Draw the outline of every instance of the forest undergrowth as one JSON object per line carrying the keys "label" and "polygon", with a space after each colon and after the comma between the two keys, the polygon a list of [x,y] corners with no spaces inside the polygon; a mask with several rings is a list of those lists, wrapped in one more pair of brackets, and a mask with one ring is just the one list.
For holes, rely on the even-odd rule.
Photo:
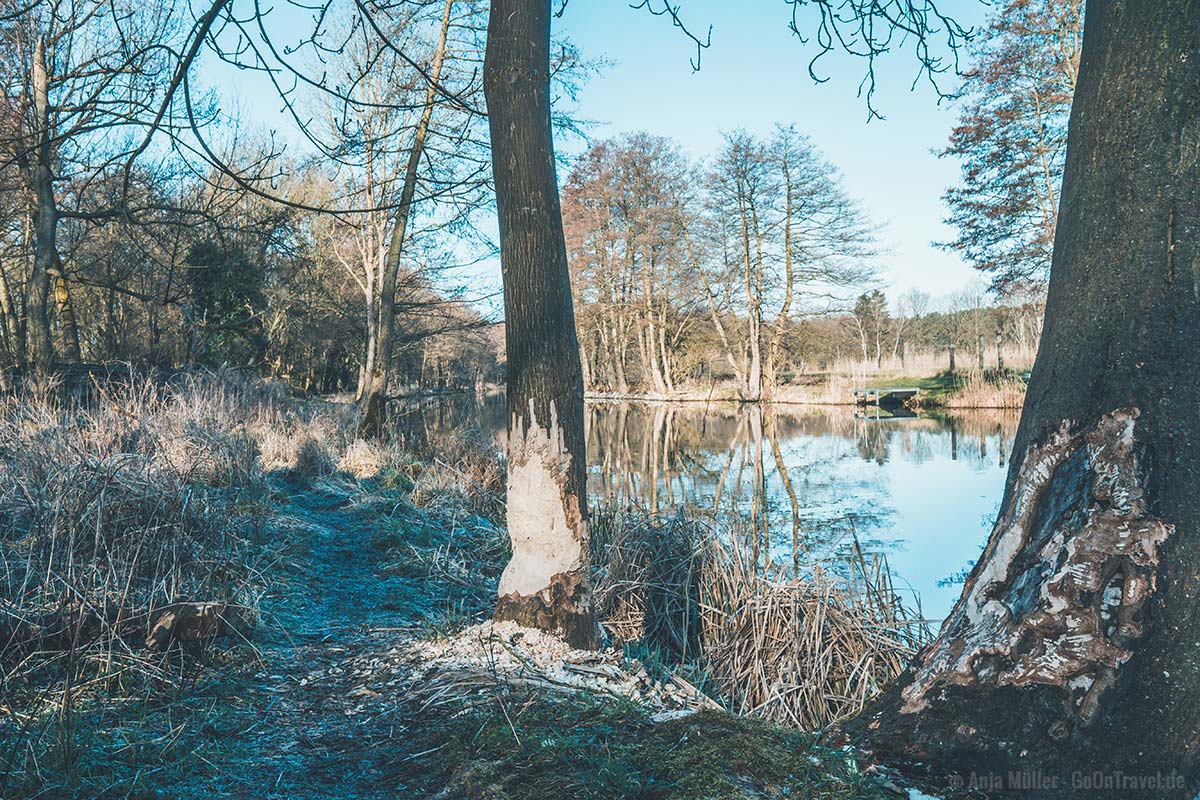
{"label": "forest undergrowth", "polygon": [[567,654],[570,681],[552,669],[533,637],[494,630],[485,624],[509,549],[503,527],[503,465],[496,443],[473,431],[429,437],[399,423],[381,440],[361,440],[351,405],[293,400],[276,387],[229,374],[204,374],[160,382],[112,379],[70,392],[50,385],[2,400],[0,417],[0,798],[376,797],[527,798],[885,797],[900,791],[841,745],[831,726],[856,710],[902,669],[925,630],[896,599],[882,565],[861,559],[843,572],[818,567],[800,576],[751,567],[710,522],[603,510],[593,523],[596,597],[611,643],[601,656]]}

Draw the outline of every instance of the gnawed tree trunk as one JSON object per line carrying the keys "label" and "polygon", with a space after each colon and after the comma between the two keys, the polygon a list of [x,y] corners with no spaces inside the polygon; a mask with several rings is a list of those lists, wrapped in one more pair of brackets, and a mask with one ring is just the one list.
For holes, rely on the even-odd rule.
{"label": "gnawed tree trunk", "polygon": [[1082,64],[1074,106],[1044,332],[1018,432],[1000,518],[957,606],[913,666],[853,727],[882,759],[917,762],[964,776],[972,772],[1042,774],[1047,788],[1006,786],[1006,795],[1058,797],[1070,791],[1074,775],[1184,776],[1189,789],[1163,782],[1152,793],[1129,784],[1078,796],[1193,796],[1200,776],[1200,602],[1200,348],[1193,346],[1200,319],[1200,6],[1190,0],[1096,0],[1087,5]]}
{"label": "gnawed tree trunk", "polygon": [[377,302],[372,304],[369,325],[374,328],[369,336],[362,404],[364,410],[359,432],[365,436],[378,436],[382,431],[386,415],[386,394],[390,378],[395,326],[395,309],[400,263],[411,216],[421,160],[424,153],[431,118],[441,90],[439,84],[445,56],[452,11],[455,0],[445,0],[437,46],[429,74],[422,112],[417,124],[406,164],[401,193],[395,214],[391,236],[380,279]]}
{"label": "gnawed tree trunk", "polygon": [[74,311],[74,307],[67,282],[62,273],[61,263],[56,260],[56,271],[53,277],[56,308],[62,343],[63,360],[67,363],[76,364],[81,363],[82,358],[78,327]]}
{"label": "gnawed tree trunk", "polygon": [[549,88],[550,0],[492,0],[483,78],[489,116],[501,251],[506,326],[508,430],[507,522],[514,553],[501,578],[495,617],[559,633],[574,647],[594,647],[599,639],[587,569],[588,545],[583,387],[553,151]]}

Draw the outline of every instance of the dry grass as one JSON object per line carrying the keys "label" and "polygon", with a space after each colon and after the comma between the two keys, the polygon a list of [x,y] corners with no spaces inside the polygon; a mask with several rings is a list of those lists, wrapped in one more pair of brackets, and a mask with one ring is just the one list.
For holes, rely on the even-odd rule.
{"label": "dry grass", "polygon": [[[993,346],[984,353],[984,369],[979,368],[977,352],[960,350],[957,355],[955,372],[950,375],[948,351],[925,349],[910,351],[903,360],[886,354],[882,360],[854,358],[840,358],[822,367],[822,371],[802,372],[791,377],[790,381],[770,389],[769,400],[780,403],[823,405],[849,405],[853,403],[853,390],[858,387],[880,385],[912,385],[928,389],[936,387],[930,385],[971,380],[971,376],[992,375],[996,373],[996,353]],[[1021,402],[1011,405],[1019,395],[1023,395],[1023,384],[1015,378],[1016,373],[1030,369],[1036,356],[1036,350],[1007,345],[1003,348],[1004,374],[1013,376],[999,393],[992,391],[969,391],[957,395],[957,386],[953,386],[953,407],[1004,408],[1019,408]],[[670,394],[634,392],[625,395],[589,391],[588,398],[604,400],[651,400],[719,403],[740,401],[738,389],[731,380],[714,383],[686,383]]]}
{"label": "dry grass", "polygon": [[682,516],[658,519],[639,515],[613,514],[601,511],[595,515],[591,524],[591,549],[595,571],[594,588],[598,612],[606,628],[618,642],[638,642],[672,662],[683,662],[700,657],[700,589],[705,567],[705,546],[710,537],[706,529]]}
{"label": "dry grass", "polygon": [[771,399],[776,402],[785,403],[831,405],[844,405],[852,403],[854,389],[868,383],[870,379],[863,373],[853,372],[831,372],[806,385],[787,385],[775,388],[771,394]]}
{"label": "dry grass", "polygon": [[706,667],[720,693],[730,699],[735,712],[809,730],[819,729],[858,713],[886,684],[899,675],[924,642],[927,631],[917,615],[905,608],[894,590],[885,564],[879,558],[869,563],[860,554],[850,565],[851,581],[814,566],[807,576],[758,575],[735,548],[724,548],[715,541],[710,559],[716,564],[701,587]]}
{"label": "dry grass", "polygon": [[[70,774],[81,757],[77,734],[81,707],[102,707],[110,717],[136,712],[137,702],[186,685],[198,662],[198,648],[162,650],[147,645],[147,632],[158,611],[177,602],[217,602],[236,637],[251,636],[258,600],[272,578],[262,562],[271,556],[260,534],[269,516],[268,473],[345,483],[365,493],[399,489],[436,524],[463,535],[432,536],[404,565],[436,580],[473,587],[479,609],[493,598],[489,585],[508,554],[502,531],[504,464],[495,443],[475,431],[437,437],[434,451],[412,452],[398,435],[371,442],[357,438],[353,408],[344,404],[292,401],[272,387],[223,375],[181,378],[167,385],[131,380],[99,387],[87,403],[56,402],[49,388],[0,401],[0,785],[0,796]],[[597,602],[618,639],[638,641],[667,660],[708,676],[708,687],[735,711],[804,728],[817,729],[852,712],[900,669],[922,634],[892,594],[885,571],[866,569],[860,558],[854,580],[818,571],[801,578],[759,574],[709,528],[693,520],[602,516],[595,525]],[[414,544],[424,533],[406,529]]]}
{"label": "dry grass", "polygon": [[[175,686],[186,677],[190,659],[149,644],[148,633],[160,610],[179,602],[215,602],[230,629],[250,625],[260,587],[253,541],[262,521],[262,474],[255,439],[228,414],[251,400],[219,382],[186,381],[171,389],[140,383],[107,387],[88,405],[54,403],[47,388],[0,401],[0,675],[0,756],[6,785],[36,784],[44,771],[71,770],[74,758],[68,734],[76,707],[98,697],[148,695]],[[191,657],[203,643],[187,644]]]}
{"label": "dry grass", "polygon": [[163,638],[148,636],[165,612],[183,603],[210,603],[219,612],[228,643],[253,638],[258,600],[275,579],[269,568],[287,546],[287,534],[261,536],[273,515],[268,473],[314,481],[336,480],[366,495],[382,487],[407,490],[415,502],[498,519],[502,507],[503,467],[481,439],[464,436],[440,448],[437,460],[425,465],[393,440],[358,440],[355,410],[348,404],[294,401],[277,387],[231,373],[180,376],[166,383],[119,376],[70,393],[60,386],[32,386],[0,403],[0,797],[37,788],[53,775],[59,784],[82,766],[87,746],[78,720],[100,717],[135,720],[146,699],[177,695],[209,662],[211,637],[165,648]]}
{"label": "dry grass", "polygon": [[855,714],[905,667],[928,634],[918,615],[903,606],[882,560],[867,561],[859,552],[842,576],[813,565],[806,575],[763,574],[721,536],[697,522],[680,517],[657,519],[634,516],[601,517],[596,521],[594,551],[598,565],[596,595],[602,620],[618,641],[635,641],[698,666],[706,674],[709,688],[734,712],[813,731]]}
{"label": "dry grass", "polygon": [[454,431],[438,439],[436,450],[407,456],[406,473],[412,483],[410,495],[414,504],[421,507],[439,507],[451,510],[467,509],[494,524],[504,524],[505,463],[497,444],[478,430]]}
{"label": "dry grass", "polygon": [[1020,409],[1023,404],[1027,384],[1013,375],[971,370],[963,378],[958,388],[944,399],[940,405],[949,408],[1008,409]]}
{"label": "dry grass", "polygon": [[[851,358],[837,359],[827,370],[828,374],[846,376],[861,380],[869,379],[876,380],[909,376],[936,375],[949,369],[949,352],[944,349],[913,349],[908,351],[904,359],[885,354],[882,360]],[[1002,349],[1003,361],[1006,368],[1019,370],[1031,367],[1036,356],[1036,348],[1021,348],[1013,344],[1006,344]],[[971,349],[960,348],[956,354],[956,369],[961,370],[978,368],[978,353]],[[997,367],[995,347],[989,342],[984,352],[984,368],[993,368]]]}

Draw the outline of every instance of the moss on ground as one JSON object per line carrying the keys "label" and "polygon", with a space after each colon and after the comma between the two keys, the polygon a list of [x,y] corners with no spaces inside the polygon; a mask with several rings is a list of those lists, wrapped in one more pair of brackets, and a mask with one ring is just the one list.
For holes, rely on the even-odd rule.
{"label": "moss on ground", "polygon": [[447,717],[410,720],[409,751],[398,762],[400,786],[424,797],[423,792],[442,792],[433,796],[471,800],[558,800],[565,797],[611,800],[641,798],[667,800],[713,800],[731,798],[881,798],[886,796],[846,753],[810,735],[716,711],[654,724],[643,709],[612,699],[551,699],[544,697],[495,699]]}

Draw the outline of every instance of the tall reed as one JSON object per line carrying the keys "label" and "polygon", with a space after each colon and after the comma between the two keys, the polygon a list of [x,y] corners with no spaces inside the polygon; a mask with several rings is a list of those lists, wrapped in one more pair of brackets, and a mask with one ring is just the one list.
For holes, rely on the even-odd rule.
{"label": "tall reed", "polygon": [[6,785],[37,783],[46,770],[70,773],[74,759],[73,717],[80,705],[98,697],[148,695],[180,683],[188,662],[169,651],[161,626],[166,609],[182,614],[182,603],[205,603],[208,631],[251,624],[260,587],[255,540],[263,519],[263,477],[257,445],[243,422],[271,404],[246,388],[213,379],[186,379],[169,386],[138,381],[97,383],[87,401],[55,399],[55,387],[43,386],[0,400],[0,699],[0,771]]}
{"label": "tall reed", "polygon": [[731,710],[808,730],[820,729],[857,712],[904,668],[929,635],[918,611],[905,606],[881,557],[869,558],[855,547],[851,561],[836,572],[818,563],[801,573],[753,564],[735,543],[736,535],[722,535],[702,522],[685,518],[601,513],[593,524],[593,552],[597,567],[595,592],[601,617],[616,641],[637,642],[667,657],[692,664],[706,674],[711,689]]}
{"label": "tall reed", "polygon": [[1018,409],[1022,407],[1026,390],[1026,383],[1013,374],[972,369],[963,376],[956,391],[949,395],[942,403],[943,407],[954,408]]}

